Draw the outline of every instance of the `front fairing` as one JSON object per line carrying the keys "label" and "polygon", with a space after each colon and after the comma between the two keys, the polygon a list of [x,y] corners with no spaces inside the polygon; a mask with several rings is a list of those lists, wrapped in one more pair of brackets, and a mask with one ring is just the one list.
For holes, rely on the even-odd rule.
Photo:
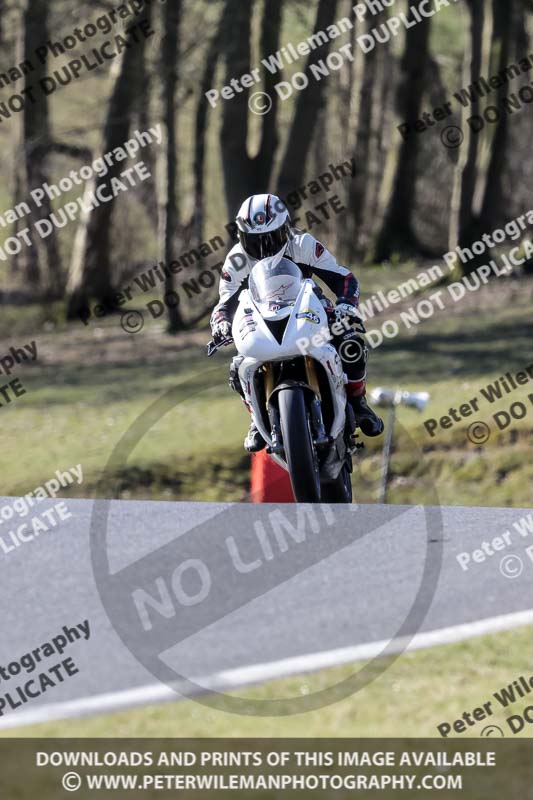
{"label": "front fairing", "polygon": [[[268,320],[261,314],[259,309],[246,290],[242,293],[233,324],[233,336],[238,352],[242,355],[264,361],[278,360],[307,354],[311,355],[314,348],[329,343],[330,337],[327,317],[322,305],[313,290],[315,286],[310,279],[302,282],[302,287],[294,305],[289,307],[269,308]],[[268,324],[286,321],[286,327],[281,343],[277,340]]]}
{"label": "front fairing", "polygon": [[[277,321],[286,320],[286,328],[281,343],[277,341],[268,324],[263,318],[247,290],[242,293],[233,324],[233,337],[238,351],[244,358],[239,369],[240,380],[249,406],[256,411],[260,402],[255,389],[255,374],[267,362],[283,361],[298,357],[307,356],[320,364],[328,378],[335,411],[335,418],[330,433],[336,438],[342,431],[344,426],[346,397],[344,387],[346,378],[339,355],[331,343],[331,336],[325,311],[314,291],[314,283],[309,279],[302,283],[300,293],[287,318],[286,309],[281,309]],[[271,445],[270,432],[262,422],[262,413],[254,413],[257,425],[265,440]]]}

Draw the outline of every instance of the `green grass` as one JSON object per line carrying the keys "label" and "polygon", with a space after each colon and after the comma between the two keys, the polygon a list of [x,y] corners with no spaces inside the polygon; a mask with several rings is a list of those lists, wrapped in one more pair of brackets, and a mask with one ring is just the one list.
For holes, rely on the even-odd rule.
{"label": "green grass", "polygon": [[[37,332],[40,362],[20,372],[29,393],[4,413],[3,444],[0,459],[6,492],[15,493],[31,490],[58,470],[81,462],[86,479],[77,494],[160,499],[241,500],[246,498],[249,468],[241,443],[249,418],[239,399],[226,386],[228,357],[206,360],[204,348],[207,331],[171,339],[154,323],[137,336],[123,334],[115,317],[96,327],[60,326],[53,332]],[[424,418],[437,417],[479,394],[479,389],[508,370],[518,370],[531,363],[531,282],[501,284],[476,294],[474,304],[460,305],[392,341],[371,355],[370,383],[428,390],[432,396],[424,415],[402,407],[399,412],[389,501],[414,504],[429,503],[526,507],[531,506],[533,415],[502,434],[495,432],[487,444],[479,448],[466,440],[466,421],[430,439],[423,425]],[[191,701],[81,721],[45,725],[22,735],[116,736],[251,736],[433,736],[437,725],[485,702],[490,694],[529,670],[529,629],[404,656],[355,696],[319,711],[279,718],[235,717]],[[172,392],[168,412],[156,419],[124,464],[113,471],[105,486],[101,485],[102,470],[122,436],[164,392]],[[254,698],[303,696],[347,677],[354,668],[348,666],[312,675],[300,676],[246,690],[246,696]],[[379,482],[380,442],[371,442],[354,474],[355,497],[360,502],[375,502]],[[370,271],[363,277],[369,293],[394,277],[379,270],[372,284]],[[506,406],[504,402],[495,407],[481,406],[481,419],[490,423],[493,412]],[[530,389],[526,386],[505,403],[525,397]]]}
{"label": "green grass", "polygon": [[[1,350],[24,341],[27,333],[38,340],[40,362],[17,373],[29,392],[13,406],[2,408],[2,446],[0,453],[4,493],[17,494],[31,490],[59,470],[81,462],[85,481],[76,491],[81,496],[100,495],[152,499],[245,500],[250,466],[241,446],[249,415],[226,385],[227,358],[206,362],[201,335],[170,341],[155,324],[135,338],[122,333],[116,318],[84,330],[78,323],[66,327],[61,306],[3,306],[0,324],[5,340]],[[439,416],[473,396],[507,367],[518,369],[531,362],[531,282],[515,293],[481,292],[470,305],[441,315],[371,354],[369,383],[430,390],[432,399],[424,415],[400,408],[391,478],[390,501],[404,503],[440,502],[444,504],[527,506],[531,504],[533,417],[512,427],[513,431],[494,435],[486,446],[477,447],[466,441],[466,423],[429,440],[422,419]],[[315,713],[279,719],[235,718],[191,702],[89,720],[41,726],[34,735],[187,735],[434,736],[438,723],[484,701],[490,693],[528,669],[529,632],[525,630],[403,657],[381,677],[354,697]],[[97,133],[110,88],[109,73],[103,72],[85,82],[54,94],[51,104],[54,138],[97,146]],[[459,88],[466,15],[454,6],[435,17],[431,47],[441,63],[448,94]],[[123,253],[139,262],[155,257],[155,234],[143,221],[144,213],[132,202],[118,203],[114,245],[120,264]],[[120,439],[154,401],[167,391],[174,391],[176,404],[146,433],[126,464],[115,470],[102,487],[102,471]],[[214,235],[228,216],[223,197],[218,135],[222,107],[212,114],[206,171],[209,177],[205,234]],[[294,678],[247,691],[250,697],[306,694],[349,675],[349,666],[314,675]],[[377,499],[381,442],[370,442],[355,473],[355,497],[362,503]],[[393,287],[412,274],[412,265],[357,270],[366,295]],[[312,28],[312,8],[297,13],[288,7],[281,43],[307,38]],[[11,204],[12,161],[9,128],[1,126],[0,141],[3,145],[1,207],[6,210]],[[195,100],[192,93],[180,106],[181,163],[188,164]],[[193,86],[205,53],[203,49],[187,60],[187,89]],[[49,175],[52,182],[79,164],[54,157]],[[329,158],[343,157],[337,125],[329,134]],[[293,102],[281,104],[279,129],[286,132],[293,112]],[[60,238],[66,268],[75,225]],[[14,280],[5,263],[0,264],[2,287],[11,288]],[[180,175],[182,193],[189,196],[191,176],[185,168]],[[257,142],[258,120],[251,120],[252,144]],[[72,126],[85,125],[88,118],[91,126],[79,134]],[[443,681],[443,691],[435,691],[436,680]],[[285,79],[299,66],[286,70]],[[0,245],[9,232],[1,231]],[[423,109],[433,105],[427,97]]]}
{"label": "green grass", "polygon": [[[220,424],[226,406],[235,420],[240,417],[242,429],[246,427],[246,413],[229,393],[224,391],[222,404],[217,403],[218,386],[224,385],[226,377],[223,365],[213,368],[209,363],[211,385],[207,384],[200,368],[200,346],[179,350],[179,374],[173,363],[159,359],[156,354],[147,364],[143,359],[137,364],[115,361],[91,365],[63,364],[59,367],[46,362],[47,337],[38,340],[43,349],[42,365],[19,372],[28,393],[14,405],[4,409],[7,424],[3,438],[7,445],[0,456],[0,462],[8,478],[3,490],[8,493],[26,492],[58,468],[83,463],[86,481],[80,491],[85,496],[96,487],[105,464],[122,436],[151,403],[166,392],[172,391],[170,409],[143,438],[124,470],[116,476],[121,493],[140,492],[143,497],[168,497],[168,489],[175,498],[181,484],[180,473],[184,474],[185,496],[192,497],[202,490],[191,486],[190,476],[201,475],[203,464],[212,457],[210,475],[205,476],[206,491],[214,481],[215,489],[210,499],[216,499],[216,469],[230,470],[233,462],[240,468],[244,455],[236,448],[226,459],[226,452],[235,444],[231,426]],[[210,450],[204,443],[211,440],[216,446]],[[36,448],[36,433],[43,445]],[[228,476],[226,483],[234,483],[233,477]],[[157,338],[152,348],[157,352]]]}
{"label": "green grass", "polygon": [[[240,716],[223,712],[203,703],[190,700],[88,719],[45,724],[20,731],[14,735],[42,737],[105,737],[111,735],[119,737],[375,737],[441,737],[436,727],[445,722],[452,723],[464,714],[492,699],[494,715],[470,728],[461,736],[478,737],[486,724],[496,724],[511,735],[505,720],[509,715],[520,713],[530,702],[527,697],[505,710],[491,696],[522,675],[528,679],[532,673],[530,654],[531,633],[529,627],[458,644],[403,655],[382,674],[355,694],[334,704],[310,712],[274,717]],[[301,698],[332,686],[359,671],[363,664],[352,664],[312,674],[306,674],[242,690],[237,696],[258,700],[276,698]],[[527,726],[521,735],[531,737],[531,726]],[[285,709],[290,712],[290,702]]]}
{"label": "green grass", "polygon": [[[36,339],[39,353],[38,363],[21,367],[14,375],[21,378],[28,394],[4,409],[3,447],[0,456],[6,494],[22,493],[32,489],[59,469],[82,462],[85,478],[80,494],[153,499],[245,500],[250,465],[241,447],[249,417],[240,400],[227,388],[228,353],[208,361],[204,349],[208,333],[196,333],[172,339],[155,322],[135,337],[123,333],[116,316],[86,329],[80,324],[47,326],[30,335],[19,331],[2,346]],[[533,433],[533,406],[527,418],[498,433],[492,415],[520,399],[530,408],[531,383],[492,406],[482,400],[479,413],[430,438],[422,422],[429,418],[437,419],[478,395],[481,388],[508,370],[519,370],[532,363],[530,344],[533,328],[530,310],[531,282],[523,281],[520,291],[496,304],[492,288],[475,297],[484,307],[483,315],[463,306],[444,312],[370,353],[369,384],[430,391],[431,399],[424,413],[399,408],[391,470],[390,502],[528,506],[533,468],[529,454]],[[107,476],[106,487],[99,486],[104,467],[121,438],[151,404],[166,393],[171,393],[165,408],[142,437],[126,462]],[[361,503],[375,500],[378,486],[381,441],[368,441],[353,478],[356,497]],[[494,428],[490,442],[479,447],[467,441],[467,426],[477,419]],[[392,276],[379,269],[373,285],[387,285]],[[25,318],[28,328],[36,323],[34,312]],[[362,279],[371,287],[369,273]]]}

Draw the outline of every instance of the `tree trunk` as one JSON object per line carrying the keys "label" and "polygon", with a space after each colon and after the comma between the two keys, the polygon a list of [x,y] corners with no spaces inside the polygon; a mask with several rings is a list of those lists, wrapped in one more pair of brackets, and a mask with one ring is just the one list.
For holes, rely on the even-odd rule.
{"label": "tree trunk", "polygon": [[[491,152],[481,213],[481,226],[486,230],[491,230],[506,220],[507,200],[503,181],[509,135],[509,115],[503,111],[496,126],[496,130],[492,143]],[[494,0],[494,34],[498,44],[500,54],[499,59],[498,72],[502,71],[512,62],[515,53],[514,40],[517,12],[518,0]],[[503,103],[509,95],[509,82],[504,82],[502,86],[498,89],[496,105],[501,108]],[[519,53],[521,58],[526,53]]]}
{"label": "tree trunk", "polygon": [[[30,59],[35,69],[24,78],[24,89],[33,89],[34,102],[27,101],[19,121],[18,134],[18,153],[16,158],[17,170],[15,177],[16,202],[29,197],[30,192],[49,180],[46,165],[50,139],[48,96],[35,88],[47,74],[47,65],[34,58],[35,49],[48,38],[48,18],[49,4],[44,0],[27,0],[21,7],[21,28],[17,49],[17,61]],[[17,224],[16,231],[29,227],[32,246],[28,246],[18,259],[17,267],[25,273],[27,281],[33,286],[41,286],[49,298],[62,296],[64,289],[56,229],[53,225],[50,233],[44,240],[30,224],[42,219],[49,219],[52,209],[51,201],[45,195],[38,210],[32,203],[32,213]]]}
{"label": "tree trunk", "polygon": [[[264,90],[272,100],[272,108],[262,119],[262,130],[259,151],[252,163],[254,186],[254,191],[269,192],[268,187],[279,142],[277,118],[278,108],[278,96],[274,88],[280,77],[265,70],[264,75]],[[282,19],[282,0],[264,0],[264,7],[260,48],[263,59],[278,51]]]}
{"label": "tree trunk", "polygon": [[[480,114],[482,109],[481,98],[473,91],[471,103],[468,107],[463,109],[461,128],[465,137],[458,154],[458,159],[455,171],[450,213],[449,240],[448,244],[450,251],[459,246],[466,247],[476,236],[476,231],[479,225],[479,215],[474,205],[474,200],[479,178],[479,171],[480,136],[472,132],[466,121],[467,117]],[[469,44],[465,48],[463,75],[463,83],[465,87],[476,82],[489,67],[489,63],[484,60],[484,40],[487,22],[484,0],[469,0],[470,23]]]}
{"label": "tree trunk", "polygon": [[224,47],[225,36],[228,30],[227,15],[230,10],[227,3],[223,9],[216,31],[209,45],[203,71],[195,117],[194,152],[193,168],[194,190],[193,208],[191,218],[186,229],[187,246],[191,247],[201,243],[204,238],[205,206],[205,174],[206,148],[210,105],[205,94],[213,87],[215,79],[217,66]]}
{"label": "tree trunk", "polygon": [[[392,192],[381,231],[377,239],[375,257],[377,261],[387,260],[394,252],[407,253],[419,247],[413,228],[413,212],[415,201],[419,144],[415,135],[411,135],[400,144]],[[429,39],[431,27],[429,19],[421,23],[415,25],[406,32],[405,50],[401,63],[401,82],[398,90],[397,107],[402,121],[414,123],[421,115],[424,92],[427,84],[427,73],[429,61]],[[413,20],[413,13],[409,9],[408,19]]]}
{"label": "tree trunk", "polygon": [[[473,204],[477,178],[478,154],[480,140],[478,135],[471,135],[468,142],[467,159],[462,176],[461,199],[459,213],[460,240],[464,238],[472,222],[473,210]],[[469,4],[471,8],[471,57],[470,78],[471,82],[478,80],[483,68],[483,36],[485,24],[484,0],[470,0]],[[473,115],[479,115],[481,107],[479,95],[475,94],[469,113]]]}
{"label": "tree trunk", "polygon": [[[322,108],[325,103],[325,91],[327,82],[323,79],[319,81],[315,80],[310,73],[310,68],[321,60],[326,58],[330,51],[331,41],[312,51],[309,57],[305,71],[310,80],[308,89],[298,93],[295,113],[291,128],[278,182],[278,193],[283,196],[298,188],[302,183],[305,173],[307,159],[310,149],[317,119]],[[338,0],[319,0],[314,33],[322,31],[334,22],[337,12]]]}
{"label": "tree trunk", "polygon": [[[357,245],[361,238],[361,231],[367,198],[370,188],[370,154],[373,125],[376,121],[375,108],[377,89],[378,64],[382,48],[377,46],[369,53],[365,55],[362,67],[363,70],[359,98],[359,111],[354,155],[356,167],[356,175],[350,184],[348,196],[348,212],[343,229],[341,249],[348,263],[356,255]],[[366,22],[367,31],[380,24],[386,17],[386,12],[381,12],[376,18],[369,18]]]}
{"label": "tree trunk", "polygon": [[[231,99],[223,100],[221,137],[222,163],[227,207],[230,216],[234,216],[244,199],[253,192],[254,185],[253,180],[252,163],[247,150],[248,128],[248,111],[249,91],[242,91]],[[229,84],[231,80],[250,71],[251,47],[251,20],[253,9],[253,0],[246,4],[243,0],[226,0],[224,41],[225,53],[225,84]]]}
{"label": "tree trunk", "polygon": [[[164,146],[160,152],[160,160],[158,175],[160,181],[159,194],[159,258],[167,265],[173,260],[174,244],[179,221],[180,210],[178,206],[177,195],[177,141],[175,100],[178,75],[177,70],[179,39],[182,5],[181,0],[174,0],[166,4],[163,16],[164,34],[162,46],[161,71],[162,115],[164,131]],[[179,307],[168,306],[169,332],[177,332],[185,328]],[[165,293],[175,292],[174,274],[170,273],[165,280]]]}
{"label": "tree trunk", "polygon": [[[351,30],[349,43],[355,60],[341,70],[336,78],[338,99],[338,103],[336,111],[340,130],[341,144],[341,153],[346,154],[352,152],[355,139],[358,99],[360,87],[359,74],[361,72],[358,57],[362,60],[363,54],[358,50],[356,45],[357,23],[355,22]],[[353,4],[351,0],[344,0],[344,4],[339,10],[340,16],[351,17]]]}
{"label": "tree trunk", "polygon": [[361,226],[357,232],[356,241],[357,250],[367,261],[372,253],[372,247],[380,228],[379,222],[385,215],[387,197],[383,198],[382,186],[386,180],[386,168],[388,155],[394,144],[393,137],[397,132],[394,126],[394,87],[390,77],[396,66],[396,62],[389,43],[379,48],[378,56],[376,86],[373,94],[372,119],[368,156],[368,187],[361,215]]}
{"label": "tree trunk", "polygon": [[[154,228],[158,226],[158,218],[157,197],[155,181],[157,158],[152,148],[146,148],[143,155],[143,159],[153,177],[141,183],[138,188],[139,196],[147,216]],[[140,61],[139,80],[138,109],[136,124],[139,130],[146,130],[150,127],[151,115],[150,101],[152,96],[153,77],[148,67],[148,52],[145,52],[145,57]],[[154,80],[159,81],[158,74]]]}
{"label": "tree trunk", "polygon": [[189,247],[195,242],[202,243],[204,236],[205,210],[205,172],[206,142],[208,134],[208,123],[209,103],[205,95],[213,85],[221,47],[223,23],[222,22],[209,47],[204,67],[195,118],[194,156],[193,165],[194,193],[193,207],[191,219],[187,229],[187,238]]}
{"label": "tree trunk", "polygon": [[[74,245],[67,291],[68,296],[67,313],[68,318],[76,318],[86,308],[91,297],[111,310],[114,306],[114,293],[112,279],[111,248],[111,226],[115,204],[112,200],[101,204],[81,217]],[[123,145],[128,139],[132,114],[138,100],[139,79],[146,41],[143,36],[141,42],[135,43],[123,52],[118,67],[118,74],[113,87],[105,121],[100,152],[101,156]],[[87,201],[100,187],[107,186],[111,180],[121,174],[124,168],[122,162],[114,161],[105,177],[95,177],[86,187],[85,197]],[[144,12],[132,25],[151,20],[151,6],[147,6]]]}
{"label": "tree trunk", "polygon": [[[531,41],[527,26],[529,11],[533,9],[524,3],[519,7],[517,15],[516,40],[517,51],[519,54],[526,53],[530,53]],[[524,274],[531,276],[533,273],[533,258],[526,261],[523,267]],[[528,118],[529,131],[531,131],[531,114]]]}
{"label": "tree trunk", "polygon": [[[264,67],[264,86],[272,101],[271,109],[262,118],[261,137],[258,152],[254,158],[250,158],[247,147],[249,124],[249,101],[251,96],[249,91],[237,92],[234,98],[223,102],[221,139],[223,172],[227,206],[230,217],[234,215],[246,197],[254,193],[267,192],[278,147],[278,101],[274,86],[279,80],[279,75],[273,75]],[[251,46],[251,20],[253,12],[253,0],[248,5],[239,0],[227,0],[223,11],[222,38],[225,50],[226,84],[236,77],[250,72]],[[282,0],[265,0],[261,28],[262,33],[260,46],[262,58],[270,55],[278,49],[282,18]]]}

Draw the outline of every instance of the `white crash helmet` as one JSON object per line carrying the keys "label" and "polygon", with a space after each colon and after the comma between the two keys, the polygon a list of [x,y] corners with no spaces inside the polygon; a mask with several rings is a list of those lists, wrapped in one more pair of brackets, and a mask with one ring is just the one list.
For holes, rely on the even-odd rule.
{"label": "white crash helmet", "polygon": [[251,258],[259,260],[265,258],[274,256],[285,250],[291,235],[291,223],[289,213],[284,203],[276,195],[268,194],[257,194],[247,199],[242,205],[236,219],[239,241],[244,250]]}

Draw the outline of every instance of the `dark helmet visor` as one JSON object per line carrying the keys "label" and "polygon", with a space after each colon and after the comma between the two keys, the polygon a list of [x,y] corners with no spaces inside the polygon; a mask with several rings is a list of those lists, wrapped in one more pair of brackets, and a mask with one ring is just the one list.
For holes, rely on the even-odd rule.
{"label": "dark helmet visor", "polygon": [[251,257],[258,260],[276,255],[289,241],[289,225],[286,223],[276,230],[268,233],[248,233],[241,231],[238,232],[240,242],[245,252]]}

